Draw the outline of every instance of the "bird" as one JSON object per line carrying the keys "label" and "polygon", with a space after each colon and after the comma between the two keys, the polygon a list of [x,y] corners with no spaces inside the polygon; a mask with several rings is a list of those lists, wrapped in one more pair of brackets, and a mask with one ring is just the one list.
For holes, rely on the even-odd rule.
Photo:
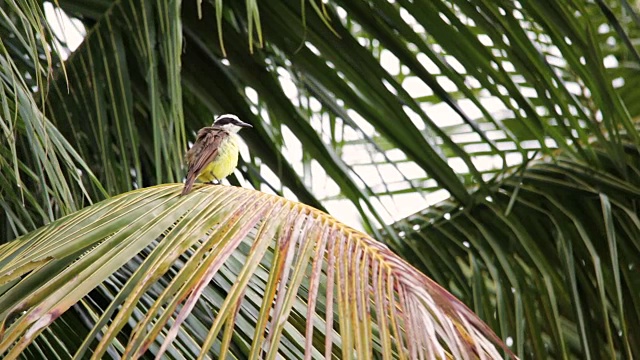
{"label": "bird", "polygon": [[186,153],[185,160],[187,164],[188,170],[184,187],[181,196],[187,195],[191,190],[196,179],[202,182],[219,182],[232,173],[237,166],[239,154],[238,141],[238,137],[237,133],[243,128],[251,128],[253,126],[240,120],[236,115],[230,114],[225,114],[217,117],[212,125],[199,130],[197,134],[196,140],[191,148]]}

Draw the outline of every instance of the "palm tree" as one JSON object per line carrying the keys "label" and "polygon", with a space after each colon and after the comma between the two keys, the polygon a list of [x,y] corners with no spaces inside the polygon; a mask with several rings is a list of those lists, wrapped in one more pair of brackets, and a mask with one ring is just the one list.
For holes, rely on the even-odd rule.
{"label": "palm tree", "polygon": [[[187,198],[178,199],[179,185],[153,185],[179,182],[183,177],[182,156],[195,130],[210,122],[212,113],[233,112],[256,127],[243,135],[250,150],[232,183],[286,196],[320,209],[350,208],[362,218],[362,228],[465,303],[521,358],[632,358],[640,355],[638,262],[640,230],[637,77],[640,58],[634,46],[640,19],[628,1],[391,1],[282,2],[56,1],[88,31],[83,44],[62,63],[65,44],[45,25],[42,1],[15,0],[2,3],[0,123],[3,131],[0,168],[2,219],[0,258],[0,348],[6,356],[40,357],[154,355],[192,358],[208,348],[211,356],[300,357],[349,356],[412,357],[422,350],[437,357],[496,356],[493,334],[467,308],[377,242],[310,208],[249,190],[203,187]],[[401,198],[423,210],[405,216],[402,209]],[[62,50],[47,51],[57,42]]]}

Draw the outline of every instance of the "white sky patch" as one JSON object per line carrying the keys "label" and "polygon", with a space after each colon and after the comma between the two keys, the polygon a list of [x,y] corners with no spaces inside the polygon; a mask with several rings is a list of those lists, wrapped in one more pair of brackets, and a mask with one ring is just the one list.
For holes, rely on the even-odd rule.
{"label": "white sky patch", "polygon": [[463,122],[461,117],[450,107],[444,103],[433,104],[435,105],[422,104],[423,109],[430,118],[440,127],[452,125],[459,124]]}
{"label": "white sky patch", "polygon": [[295,201],[299,201],[298,197],[288,188],[285,187],[283,190],[283,194],[285,198],[290,199]]}
{"label": "white sky patch", "polygon": [[481,138],[479,134],[475,132],[470,132],[468,133],[452,134],[450,137],[453,142],[460,144],[464,143],[477,142],[481,141]]}
{"label": "white sky patch", "polygon": [[611,30],[608,24],[604,23],[600,25],[599,25],[598,29],[598,33],[603,34],[610,32]]}
{"label": "white sky patch", "polygon": [[408,179],[412,179],[423,178],[427,176],[426,172],[419,166],[415,162],[402,162],[395,164],[398,168]]}
{"label": "white sky patch", "polygon": [[312,183],[311,184],[311,189],[314,194],[318,194],[318,198],[322,198],[325,193],[324,189],[328,186],[327,181],[334,181],[329,178],[323,168],[316,160],[312,159],[310,162],[311,172],[313,175],[311,178]]}
{"label": "white sky patch", "polygon": [[354,204],[350,201],[341,199],[342,200],[332,200],[324,201],[323,204],[328,212],[342,222],[354,228],[359,230],[363,230],[362,219],[357,209]]}
{"label": "white sky patch", "polygon": [[619,66],[619,62],[618,61],[614,55],[610,54],[611,55],[607,55],[603,60],[603,63],[606,69],[607,68],[615,68]]}
{"label": "white sky patch", "polygon": [[246,95],[253,104],[258,104],[258,94],[255,89],[252,88],[247,86],[246,88],[245,86],[245,93]]}
{"label": "white sky patch", "polygon": [[537,92],[534,88],[530,87],[520,87],[519,89],[522,95],[529,98],[537,98],[538,96]]}
{"label": "white sky patch", "polygon": [[[51,29],[56,36],[56,37],[65,42],[70,51],[72,52],[78,48],[84,39],[86,32],[83,24],[78,19],[72,19],[63,11],[59,8],[55,7],[49,2],[44,2],[44,13]],[[66,51],[61,51],[61,56],[65,59],[71,54]]]}
{"label": "white sky patch", "polygon": [[387,89],[388,91],[392,93],[392,94],[397,96],[397,89],[386,79],[382,79],[383,86],[384,85]]}
{"label": "white sky patch", "polygon": [[565,60],[559,56],[555,56],[547,55],[545,58],[546,61],[550,63],[548,64],[554,65],[558,67],[565,67],[567,63],[566,60]]}
{"label": "white sky patch", "polygon": [[349,109],[347,112],[356,125],[367,135],[372,137],[375,133],[375,128],[370,124],[357,112],[353,110]]}
{"label": "white sky patch", "polygon": [[612,80],[612,86],[615,88],[619,88],[625,85],[625,79],[621,77],[620,77]]}
{"label": "white sky patch", "polygon": [[494,96],[490,96],[492,97],[484,97],[480,99],[480,103],[487,109],[492,113],[495,113],[500,111],[507,110],[507,108],[502,101],[498,98]]}
{"label": "white sky patch", "polygon": [[491,47],[494,45],[493,42],[489,36],[485,34],[480,34],[479,36],[478,34],[478,39],[482,45],[486,46],[487,47]]}
{"label": "white sky patch", "polygon": [[380,56],[380,60],[381,64],[384,64],[384,68],[392,75],[398,75],[400,72],[400,62],[398,58],[391,52],[389,50],[383,49]]}
{"label": "white sky patch", "polygon": [[285,70],[283,71],[278,71],[280,76],[278,78],[284,93],[290,99],[297,99],[298,95],[298,90],[289,73]]}
{"label": "white sky patch", "polygon": [[382,177],[384,181],[388,183],[391,182],[401,181],[405,179],[402,175],[393,164],[388,163],[386,164],[381,164],[377,166],[378,170]]}
{"label": "white sky patch", "polygon": [[582,92],[583,91],[581,86],[578,83],[574,82],[567,82],[565,83],[564,84],[565,88],[572,94],[576,95],[580,95]]}
{"label": "white sky patch", "polygon": [[458,89],[454,82],[448,78],[444,76],[438,76],[436,79],[439,84],[445,91],[450,92],[454,92],[458,90]]}
{"label": "white sky patch", "polygon": [[344,142],[345,141],[351,141],[359,139],[362,137],[361,134],[350,126],[346,126],[343,130],[343,134],[342,134]]}
{"label": "white sky patch", "polygon": [[[427,55],[423,53],[419,53],[416,57],[417,59],[421,64],[429,73],[433,74],[437,74],[441,73],[439,68]],[[384,68],[384,66],[386,65],[382,64]]]}
{"label": "white sky patch", "polygon": [[378,196],[379,202],[374,202],[374,207],[378,212],[385,223],[389,224],[398,221],[427,207],[429,204],[426,200],[417,194],[407,193],[408,194],[384,195]]}
{"label": "white sky patch", "polygon": [[[276,174],[270,169],[265,166],[264,166],[262,167],[261,168],[260,175],[268,182],[277,189],[280,185],[280,180],[277,174]],[[258,190],[265,192],[273,194],[273,191],[265,184],[261,184],[260,189]]]}
{"label": "white sky patch", "polygon": [[[244,141],[240,141],[238,147],[239,145],[239,149],[240,155],[243,159],[249,159],[249,151],[248,147]],[[190,145],[191,147],[191,144]]]}
{"label": "white sky patch", "polygon": [[433,92],[430,87],[425,84],[421,79],[416,76],[407,76],[402,82],[402,86],[407,93],[414,98],[429,96],[433,95]]}
{"label": "white sky patch", "polygon": [[468,153],[476,153],[485,151],[490,151],[490,145],[485,143],[474,143],[467,145],[463,146],[464,151]]}
{"label": "white sky patch", "polygon": [[449,158],[447,162],[448,162],[448,164],[456,173],[460,173],[465,174],[469,172],[469,168],[468,167],[461,158]]}
{"label": "white sky patch", "polygon": [[461,74],[462,74],[466,73],[466,69],[464,67],[455,57],[449,55],[445,56],[445,58],[446,62],[457,72]]}
{"label": "white sky patch", "polygon": [[386,150],[386,155],[389,160],[392,161],[401,161],[406,159],[406,158],[405,154],[400,150],[395,148],[387,151]]}
{"label": "white sky patch", "polygon": [[504,139],[506,138],[506,134],[501,130],[497,130],[493,131],[486,131],[485,134],[486,137],[492,140],[497,140]]}
{"label": "white sky patch", "polygon": [[507,72],[515,72],[515,68],[511,62],[507,61],[503,61],[502,63],[501,61],[502,68]]}
{"label": "white sky patch", "polygon": [[481,110],[470,100],[465,98],[465,99],[458,100],[457,102],[460,107],[469,118],[474,119],[479,118],[483,115]]}
{"label": "white sky patch", "polygon": [[310,99],[309,97],[309,106],[312,111],[318,113],[316,112],[320,112],[322,109],[322,105],[315,97],[311,97]]}
{"label": "white sky patch", "polygon": [[393,200],[396,206],[396,212],[394,213],[395,221],[400,220],[417,212],[423,210],[431,204],[420,195],[415,193],[406,193],[404,194],[398,194],[393,196]]}
{"label": "white sky patch", "polygon": [[477,170],[481,172],[490,170],[495,168],[497,163],[501,165],[502,161],[499,156],[493,155],[483,155],[474,157],[473,162]]}
{"label": "white sky patch", "polygon": [[310,51],[314,53],[314,54],[319,56],[321,54],[319,50],[310,42],[306,40],[305,45]]}
{"label": "white sky patch", "polygon": [[351,144],[349,145],[345,145],[342,149],[342,158],[346,163],[354,165],[359,164],[370,164],[372,155],[375,157],[376,154],[369,154],[371,153],[360,144]]}
{"label": "white sky patch", "polygon": [[405,105],[403,109],[412,122],[414,126],[418,129],[422,131],[426,128],[425,124],[421,116],[414,111],[409,107]]}
{"label": "white sky patch", "polygon": [[302,145],[299,140],[288,127],[283,125],[281,132],[284,140],[285,146],[281,151],[286,158],[282,160],[289,162],[298,174],[302,174],[303,172],[302,155],[303,157]]}
{"label": "white sky patch", "polygon": [[403,20],[409,25],[413,25],[418,24],[417,20],[404,8],[401,7],[399,10],[400,15]]}
{"label": "white sky patch", "polygon": [[259,113],[261,117],[261,121],[263,121],[268,124],[271,125],[272,123],[271,119],[266,108],[263,107]]}
{"label": "white sky patch", "polygon": [[374,186],[380,184],[382,184],[383,180],[381,174],[388,178],[391,177],[387,175],[389,175],[376,169],[376,166],[372,165],[360,165],[352,167],[370,186]]}

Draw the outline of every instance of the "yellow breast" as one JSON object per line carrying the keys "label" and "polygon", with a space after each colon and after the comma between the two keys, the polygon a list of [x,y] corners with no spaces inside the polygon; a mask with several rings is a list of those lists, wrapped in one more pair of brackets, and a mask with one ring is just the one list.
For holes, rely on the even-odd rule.
{"label": "yellow breast", "polygon": [[237,135],[231,134],[222,141],[218,149],[218,154],[214,160],[204,168],[198,177],[198,180],[204,182],[209,182],[215,180],[221,180],[231,174],[237,166],[239,154],[238,142]]}

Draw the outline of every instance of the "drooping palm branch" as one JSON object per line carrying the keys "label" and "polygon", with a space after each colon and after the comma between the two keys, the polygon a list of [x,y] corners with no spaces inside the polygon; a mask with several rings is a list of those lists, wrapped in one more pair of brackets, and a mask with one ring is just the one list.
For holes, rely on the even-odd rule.
{"label": "drooping palm branch", "polygon": [[393,226],[399,231],[403,231],[407,246],[394,249],[472,307],[504,339],[512,339],[521,358],[632,358],[640,352],[635,324],[640,320],[637,292],[636,265],[640,259],[640,219],[638,215],[640,195],[639,167],[640,153],[636,143],[626,143],[625,149],[627,181],[604,150],[596,143],[591,146],[601,162],[610,164],[607,169],[595,170],[591,165],[560,153],[554,161],[543,159],[532,161],[527,168],[505,177],[485,201],[470,208],[460,208],[456,203],[443,203],[407,218]]}
{"label": "drooping palm branch", "polygon": [[363,358],[378,357],[403,359],[425,357],[453,358],[500,357],[492,342],[500,340],[466,306],[369,236],[351,229],[322,212],[302,204],[252,190],[223,186],[202,186],[187,196],[179,197],[180,185],[162,185],[126,193],[69,215],[0,248],[0,348],[3,358],[95,358],[145,357],[198,358]]}

